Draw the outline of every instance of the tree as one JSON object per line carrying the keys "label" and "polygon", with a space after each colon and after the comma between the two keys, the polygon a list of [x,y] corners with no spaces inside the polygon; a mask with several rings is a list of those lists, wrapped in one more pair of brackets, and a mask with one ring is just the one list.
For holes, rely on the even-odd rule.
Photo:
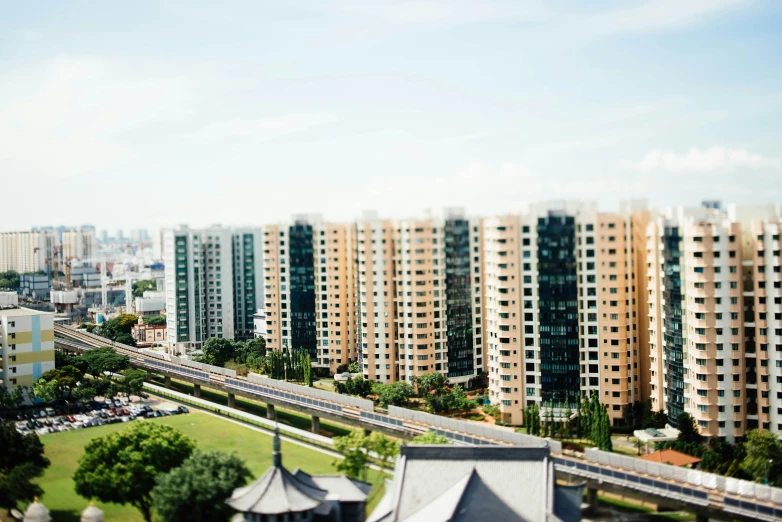
{"label": "tree", "polygon": [[345,457],[332,463],[332,465],[339,471],[352,478],[362,480],[366,480],[367,466],[369,457],[367,451],[369,444],[369,440],[362,431],[354,430],[348,435],[334,438],[334,448]]}
{"label": "tree", "polygon": [[572,436],[572,429],[571,420],[572,412],[569,401],[568,402],[566,408],[565,415],[565,419],[563,425],[563,431],[562,436],[566,439],[570,439]]}
{"label": "tree", "polygon": [[236,347],[236,343],[232,340],[224,338],[212,337],[205,342],[202,349],[203,355],[200,359],[201,362],[212,365],[222,367],[230,360],[234,359]]}
{"label": "tree", "polygon": [[746,454],[742,464],[743,469],[755,482],[763,482],[767,480],[770,485],[782,485],[782,449],[782,443],[777,439],[776,435],[767,430],[755,429],[747,433],[745,446]]}
{"label": "tree", "polygon": [[128,356],[115,352],[111,347],[105,346],[85,351],[81,357],[87,366],[86,372],[95,377],[99,377],[103,376],[104,372],[119,373],[130,367],[130,361]]}
{"label": "tree", "polygon": [[122,344],[135,347],[136,346],[136,342],[132,335],[133,334],[123,332],[118,334],[115,338],[115,343]]}
{"label": "tree", "polygon": [[47,382],[53,383],[55,387],[56,398],[61,399],[67,399],[71,398],[73,392],[76,388],[78,383],[83,379],[83,372],[74,366],[58,367],[43,373],[41,379]]}
{"label": "tree", "polygon": [[166,325],[166,317],[162,315],[158,315],[149,317],[145,320],[145,324],[151,326],[161,326]]}
{"label": "tree", "polygon": [[360,396],[361,397],[365,397],[372,392],[372,381],[364,380],[362,376],[360,375],[355,378],[349,377],[343,382],[335,381],[335,388],[338,393]]}
{"label": "tree", "polygon": [[0,290],[18,290],[20,286],[20,275],[18,272],[11,270],[8,271],[0,272]]}
{"label": "tree", "polygon": [[677,418],[679,433],[676,440],[687,443],[700,443],[702,438],[698,431],[695,421],[691,415],[685,412],[681,412]]}
{"label": "tree", "polygon": [[19,503],[29,503],[33,498],[42,494],[42,489],[32,481],[41,476],[50,463],[49,459],[44,456],[44,449],[37,434],[22,435],[17,431],[12,423],[1,423],[0,428],[0,448],[4,448],[0,455],[0,506],[8,510],[18,507]]}
{"label": "tree", "polygon": [[37,399],[44,403],[49,403],[54,401],[57,397],[57,385],[53,382],[47,382],[44,378],[39,378],[33,383],[32,388],[33,396]]}
{"label": "tree", "polygon": [[426,374],[416,377],[414,377],[413,382],[417,387],[419,396],[424,397],[433,392],[439,392],[443,390],[447,384],[447,379],[442,373],[436,372]]}
{"label": "tree", "polygon": [[375,383],[372,387],[372,392],[378,395],[378,399],[381,406],[386,408],[390,405],[399,406],[405,406],[414,394],[412,386],[408,383],[404,381],[400,381],[387,384]]}
{"label": "tree", "polygon": [[[500,410],[499,405],[493,404],[485,404],[482,409],[485,414],[490,416],[496,419],[500,416]],[[529,422],[527,421],[529,413],[529,407],[525,412],[525,426],[529,427]]]}
{"label": "tree", "polygon": [[354,362],[349,363],[347,372],[351,373],[361,373],[361,369],[356,361],[352,361]]}
{"label": "tree", "polygon": [[635,410],[633,404],[628,403],[624,406],[623,411],[623,417],[626,426],[633,427],[635,426]]}
{"label": "tree", "polygon": [[118,335],[122,333],[130,334],[131,331],[134,325],[138,323],[138,316],[125,313],[127,314],[121,314],[116,317],[109,320],[104,323],[101,328],[101,331],[103,335],[113,340],[116,340]]}
{"label": "tree", "polygon": [[228,522],[232,514],[231,508],[225,503],[225,499],[230,497],[234,490],[245,485],[251,476],[250,471],[236,455],[223,453],[218,451],[208,452],[195,451],[182,465],[159,477],[157,484],[151,492],[151,498],[158,520],[165,522],[178,522],[184,520],[191,520],[195,522]]}
{"label": "tree", "polygon": [[144,292],[148,290],[157,290],[157,285],[156,281],[152,280],[140,280],[133,283],[132,286],[132,293],[133,297],[142,297]]}
{"label": "tree", "polygon": [[430,430],[421,435],[418,435],[413,438],[411,442],[412,444],[423,445],[441,445],[450,444],[450,440],[446,437],[435,432]]}
{"label": "tree", "polygon": [[652,406],[652,399],[647,399],[643,404],[643,409],[641,427],[645,429],[654,427],[654,414]]}
{"label": "tree", "polygon": [[122,386],[122,390],[129,395],[139,395],[143,389],[144,383],[148,378],[148,374],[146,370],[130,368],[126,370],[123,375]]}
{"label": "tree", "polygon": [[80,457],[78,467],[73,477],[76,493],[88,499],[96,498],[101,501],[122,504],[129,504],[139,509],[145,521],[150,522],[152,506],[151,491],[154,487],[159,476],[181,465],[193,452],[194,444],[189,438],[170,426],[148,422],[131,424],[124,430],[93,439],[85,447],[85,453]]}
{"label": "tree", "polygon": [[301,367],[302,379],[306,385],[312,387],[313,383],[312,372],[312,360],[308,352],[302,350],[300,361]]}
{"label": "tree", "polygon": [[80,356],[65,352],[60,350],[55,350],[55,368],[62,368],[66,366],[75,366],[82,374],[87,372],[88,367],[86,361]]}
{"label": "tree", "polygon": [[633,443],[637,450],[637,455],[641,455],[645,448],[645,443],[640,439],[636,438]]}
{"label": "tree", "polygon": [[381,467],[390,468],[394,458],[399,454],[399,444],[391,439],[378,432],[373,432],[369,437],[367,444],[368,450],[374,453],[380,462]]}
{"label": "tree", "polygon": [[4,386],[0,384],[0,406],[5,409],[17,409],[25,402],[26,396],[29,389],[23,386],[18,386],[10,391]]}

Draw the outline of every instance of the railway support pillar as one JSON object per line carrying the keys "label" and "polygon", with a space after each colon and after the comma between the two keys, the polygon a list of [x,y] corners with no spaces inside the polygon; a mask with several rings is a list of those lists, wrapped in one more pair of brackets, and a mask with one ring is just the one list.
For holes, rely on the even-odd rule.
{"label": "railway support pillar", "polygon": [[598,490],[595,488],[587,488],[586,491],[587,496],[588,512],[593,514],[597,510],[598,504]]}
{"label": "railway support pillar", "polygon": [[171,386],[171,377],[167,375],[165,376],[164,377],[164,386],[168,388],[172,387]]}
{"label": "railway support pillar", "polygon": [[267,403],[266,408],[267,419],[269,420],[276,421],[276,413],[275,406],[272,404]]}
{"label": "railway support pillar", "polygon": [[194,397],[199,398],[201,395],[201,385],[199,384],[194,384],[193,393]]}
{"label": "railway support pillar", "polygon": [[320,422],[319,417],[313,415],[312,418],[312,422],[311,431],[316,434],[318,434],[320,430]]}
{"label": "railway support pillar", "polygon": [[228,396],[228,401],[227,406],[230,408],[235,408],[236,404],[235,403],[235,394],[231,393],[229,393]]}

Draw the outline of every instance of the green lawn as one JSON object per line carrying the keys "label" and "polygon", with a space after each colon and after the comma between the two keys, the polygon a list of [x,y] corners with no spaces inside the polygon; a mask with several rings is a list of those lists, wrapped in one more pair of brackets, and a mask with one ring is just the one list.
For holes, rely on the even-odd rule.
{"label": "green lawn", "polygon": [[[52,462],[39,482],[45,492],[41,500],[51,512],[53,520],[60,522],[78,521],[80,512],[87,506],[88,501],[76,495],[71,478],[77,466],[77,462],[87,442],[96,437],[122,429],[128,425],[121,423],[41,436],[46,455]],[[234,452],[243,459],[256,478],[271,466],[271,436],[214,416],[198,412],[188,414],[134,422],[161,422],[175,427],[193,439],[201,449]],[[282,441],[283,464],[291,471],[298,467],[311,474],[335,474],[332,464],[334,458],[314,450]],[[137,510],[131,507],[112,504],[99,504],[105,515],[105,520],[113,522],[141,522],[142,518]],[[381,486],[376,486],[370,498],[372,509],[382,495]],[[368,480],[379,485],[382,481],[382,476],[370,469]]]}
{"label": "green lawn", "polygon": [[[277,407],[275,411],[278,422],[308,431],[311,429],[311,417]],[[266,407],[264,403],[248,399],[237,395],[235,399],[235,409],[266,418]],[[349,427],[322,420],[320,424],[320,435],[330,437],[347,435],[350,431]],[[201,398],[225,406],[227,405],[227,394],[222,392],[202,387],[201,392]],[[170,389],[182,393],[193,395],[193,385],[188,383],[172,379]],[[159,386],[164,386],[164,379],[157,375],[150,375],[150,381]]]}

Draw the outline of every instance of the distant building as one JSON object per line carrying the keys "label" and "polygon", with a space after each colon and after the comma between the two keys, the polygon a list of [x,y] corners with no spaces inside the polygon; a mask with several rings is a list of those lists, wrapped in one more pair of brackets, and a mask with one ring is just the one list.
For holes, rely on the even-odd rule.
{"label": "distant building", "polygon": [[76,229],[69,229],[62,232],[61,252],[63,261],[68,261],[72,259],[92,259],[95,254],[95,248],[96,240],[94,228],[82,228]]}
{"label": "distant building", "polygon": [[34,274],[23,274],[20,278],[20,286],[21,294],[32,299],[48,299],[50,294],[51,287],[50,280],[48,275]]}
{"label": "distant building", "polygon": [[464,447],[445,445],[421,446],[404,446],[400,448],[393,480],[386,483],[385,495],[368,519],[368,522],[465,522],[480,520],[485,521],[576,522],[581,520],[581,505],[583,486],[561,486],[556,484],[553,462],[549,457],[549,447],[494,447],[490,446]]}
{"label": "distant building", "polygon": [[53,314],[11,306],[0,308],[0,345],[2,360],[2,372],[1,377],[4,385],[10,390],[18,386],[29,386],[45,372],[55,368]]}
{"label": "distant building", "polygon": [[165,344],[166,340],[166,325],[147,325],[140,322],[139,324],[135,324],[131,330],[131,334],[138,347],[142,347]]}
{"label": "distant building", "polygon": [[142,297],[135,297],[135,308],[137,315],[144,317],[148,317],[160,315],[164,315],[166,306],[165,296],[165,292],[161,291],[145,291]]}
{"label": "distant building", "polygon": [[11,270],[21,273],[47,271],[47,261],[56,253],[57,235],[54,231],[39,231],[0,232],[0,272]]}
{"label": "distant building", "polygon": [[263,476],[248,486],[236,489],[226,503],[240,513],[233,518],[233,522],[280,522],[284,521],[311,522],[363,522],[365,518],[366,501],[371,488],[370,484],[340,475],[312,476],[298,469],[292,473],[282,466],[280,432],[275,430],[273,445],[273,465]]}

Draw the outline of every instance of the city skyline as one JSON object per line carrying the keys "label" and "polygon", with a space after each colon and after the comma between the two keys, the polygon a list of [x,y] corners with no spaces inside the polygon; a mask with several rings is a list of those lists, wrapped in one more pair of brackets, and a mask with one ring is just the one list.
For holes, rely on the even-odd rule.
{"label": "city skyline", "polygon": [[271,224],[303,212],[318,213],[333,221],[353,221],[369,208],[390,219],[421,215],[426,208],[464,207],[471,216],[517,212],[523,202],[558,199],[595,199],[606,212],[616,200],[646,197],[653,206],[695,204],[703,199],[730,199],[739,203],[779,201],[782,164],[778,150],[782,78],[779,27],[782,7],[769,1],[675,2],[666,1],[600,2],[587,8],[570,2],[514,4],[453,2],[352,4],[295,2],[282,4],[238,2],[217,8],[204,3],[140,4],[93,10],[79,3],[48,9],[42,5],[15,5],[0,22],[0,64],[7,72],[0,80],[0,163],[7,192],[21,194],[31,186],[53,188],[38,193],[36,213],[26,212],[21,198],[11,198],[3,229],[21,230],[58,221],[66,203],[71,223],[99,223],[107,229],[126,228],[129,215],[115,210],[137,204],[133,228],[164,228],[186,222],[194,226]]}

